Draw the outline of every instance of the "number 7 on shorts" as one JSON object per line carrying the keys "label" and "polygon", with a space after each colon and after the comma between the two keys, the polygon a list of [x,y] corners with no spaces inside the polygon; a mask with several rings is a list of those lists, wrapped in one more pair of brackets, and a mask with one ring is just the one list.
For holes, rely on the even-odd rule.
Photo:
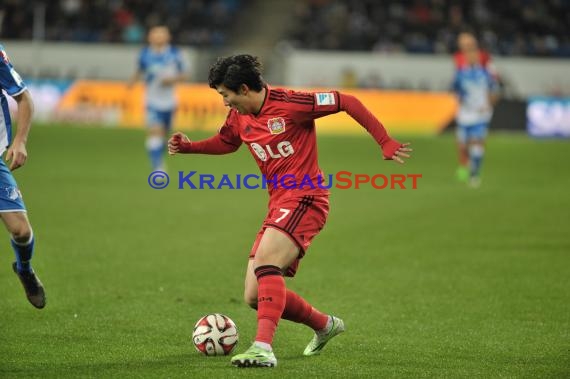
{"label": "number 7 on shorts", "polygon": [[286,217],[291,211],[291,210],[283,208],[280,208],[279,211],[282,212],[282,215],[275,220],[275,223],[278,223]]}

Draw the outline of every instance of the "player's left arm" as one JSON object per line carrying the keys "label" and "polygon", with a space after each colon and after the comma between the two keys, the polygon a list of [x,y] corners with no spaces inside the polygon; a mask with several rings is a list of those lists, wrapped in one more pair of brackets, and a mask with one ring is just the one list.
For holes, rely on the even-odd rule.
{"label": "player's left arm", "polygon": [[491,107],[494,107],[498,102],[500,98],[500,89],[498,79],[496,75],[492,72],[488,70],[487,73],[488,77],[489,93],[489,101],[491,105]]}
{"label": "player's left arm", "polygon": [[24,165],[27,159],[27,152],[26,145],[31,125],[32,118],[34,110],[34,104],[31,96],[28,90],[24,90],[23,92],[13,97],[18,104],[17,121],[17,132],[10,147],[8,149],[6,155],[6,161],[10,161],[9,169],[14,170]]}
{"label": "player's left arm", "polygon": [[136,83],[141,80],[144,74],[144,73],[141,69],[137,69],[132,75],[128,81],[127,84],[127,88],[129,89],[133,88]]}
{"label": "player's left arm", "polygon": [[127,83],[127,88],[130,89],[139,81],[142,79],[145,73],[147,66],[144,57],[145,53],[145,49],[143,49],[139,54],[137,61],[137,65],[135,70],[130,78]]}
{"label": "player's left arm", "polygon": [[173,85],[185,82],[190,80],[189,68],[189,64],[186,62],[184,57],[181,51],[177,50],[176,57],[176,70],[177,68],[176,74],[166,78],[162,78],[162,85]]}
{"label": "player's left arm", "polygon": [[391,138],[382,124],[356,97],[335,91],[311,93],[303,93],[291,91],[289,95],[291,99],[296,100],[298,115],[302,118],[316,119],[328,115],[343,111],[350,115],[353,119],[366,129],[380,146],[385,160],[393,160],[399,163],[404,163],[404,158],[410,158],[410,143],[401,143]]}
{"label": "player's left arm", "polygon": [[369,132],[382,149],[384,159],[389,160],[393,160],[402,164],[404,163],[404,158],[411,158],[409,153],[414,150],[409,147],[411,143],[401,143],[391,138],[382,123],[364,106],[360,100],[353,96],[348,94],[338,93],[339,105],[339,109],[346,112],[349,115]]}

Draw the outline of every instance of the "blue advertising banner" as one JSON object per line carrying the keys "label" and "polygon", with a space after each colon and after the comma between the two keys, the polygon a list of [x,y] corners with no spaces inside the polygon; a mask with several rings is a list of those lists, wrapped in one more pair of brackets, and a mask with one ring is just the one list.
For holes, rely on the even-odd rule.
{"label": "blue advertising banner", "polygon": [[532,97],[528,99],[527,112],[527,130],[530,135],[534,137],[553,137],[570,138],[570,98],[542,97]]}
{"label": "blue advertising banner", "polygon": [[[73,82],[70,80],[33,79],[25,79],[24,81],[34,101],[34,120],[43,121],[53,121],[58,106],[63,96]],[[17,106],[15,101],[9,96],[7,96],[10,109],[13,114],[17,112]]]}

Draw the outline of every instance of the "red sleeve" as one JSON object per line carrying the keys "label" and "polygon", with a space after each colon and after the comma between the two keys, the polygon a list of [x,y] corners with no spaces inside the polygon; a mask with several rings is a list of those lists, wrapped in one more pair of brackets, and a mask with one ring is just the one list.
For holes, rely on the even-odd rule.
{"label": "red sleeve", "polygon": [[225,142],[220,133],[214,136],[204,140],[198,141],[182,142],[182,145],[180,149],[181,153],[200,154],[221,155],[231,153],[236,151],[239,147],[235,145]]}
{"label": "red sleeve", "polygon": [[186,153],[201,154],[220,155],[235,152],[241,145],[242,141],[236,129],[236,116],[233,111],[230,111],[223,126],[220,129],[217,135],[201,141],[193,141],[182,143],[181,152]]}
{"label": "red sleeve", "polygon": [[312,112],[312,118],[315,119],[328,115],[337,113],[342,110],[340,106],[341,102],[339,92],[335,91],[328,92],[317,92],[313,93],[314,98],[313,100],[314,102]]}
{"label": "red sleeve", "polygon": [[381,122],[355,97],[351,95],[343,94],[338,93],[340,110],[344,111],[349,115],[369,132],[382,149],[384,159],[390,159],[401,145],[400,143],[395,140],[391,139]]}
{"label": "red sleeve", "polygon": [[297,112],[304,117],[311,119],[316,119],[328,115],[344,111],[367,130],[381,147],[385,159],[390,159],[401,145],[400,143],[390,138],[382,124],[377,119],[358,99],[351,95],[343,94],[336,91],[310,93],[311,97],[306,93],[301,95],[305,97],[300,98],[299,92],[294,95],[305,102],[298,106]]}
{"label": "red sleeve", "polygon": [[338,96],[338,92],[334,91],[322,92],[309,92],[295,91],[287,89],[276,88],[271,91],[268,99],[281,101],[287,111],[295,115],[295,118],[300,121],[310,121],[327,115],[336,113],[340,111]]}

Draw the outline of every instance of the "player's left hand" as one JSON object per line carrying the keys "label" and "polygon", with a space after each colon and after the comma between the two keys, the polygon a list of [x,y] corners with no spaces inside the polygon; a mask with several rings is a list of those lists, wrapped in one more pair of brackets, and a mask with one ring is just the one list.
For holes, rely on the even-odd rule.
{"label": "player's left hand", "polygon": [[411,157],[410,153],[414,150],[408,146],[412,144],[408,143],[401,144],[393,139],[383,146],[383,158],[387,160],[393,160],[403,165],[404,161],[402,158],[409,158]]}
{"label": "player's left hand", "polygon": [[5,158],[7,162],[10,162],[9,167],[11,171],[16,169],[24,165],[27,159],[27,152],[25,144],[16,140],[15,140],[13,144],[8,148]]}

